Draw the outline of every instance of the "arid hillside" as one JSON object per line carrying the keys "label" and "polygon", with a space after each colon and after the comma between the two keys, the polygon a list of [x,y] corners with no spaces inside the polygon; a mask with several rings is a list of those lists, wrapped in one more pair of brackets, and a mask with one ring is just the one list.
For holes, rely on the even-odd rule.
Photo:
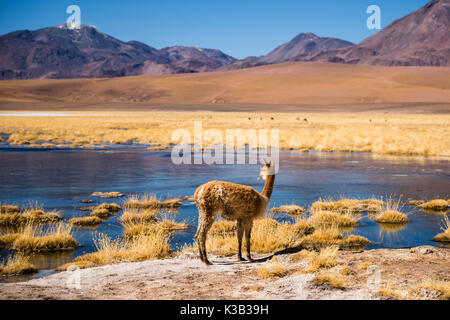
{"label": "arid hillside", "polygon": [[208,105],[204,108],[211,110],[226,110],[226,105],[234,105],[232,111],[239,111],[239,105],[252,104],[271,105],[276,104],[296,106],[305,105],[321,105],[316,107],[318,111],[326,106],[350,105],[375,105],[389,107],[389,104],[436,104],[445,105],[450,104],[450,67],[394,67],[347,65],[342,64],[290,62],[248,69],[209,73],[151,76],[144,76],[102,79],[29,80],[0,81],[0,108],[4,110],[10,105],[31,103],[35,104],[62,105],[71,104],[75,106],[85,104],[104,104],[121,105],[125,110],[132,105],[170,104],[179,105]]}

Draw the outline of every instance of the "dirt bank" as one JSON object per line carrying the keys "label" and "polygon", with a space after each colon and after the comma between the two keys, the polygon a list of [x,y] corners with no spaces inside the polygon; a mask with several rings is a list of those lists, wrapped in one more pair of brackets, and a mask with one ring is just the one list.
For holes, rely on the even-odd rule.
{"label": "dirt bank", "polygon": [[[214,266],[205,266],[197,259],[196,255],[186,254],[173,259],[149,261],[136,263],[126,263],[74,271],[61,272],[50,276],[21,283],[0,283],[0,299],[282,299],[379,299],[388,297],[379,294],[379,291],[389,287],[402,297],[406,298],[410,289],[429,279],[443,281],[450,281],[450,249],[423,246],[418,248],[392,250],[384,249],[356,252],[339,252],[338,258],[342,266],[346,266],[348,271],[345,277],[345,289],[339,289],[326,285],[318,285],[313,281],[316,275],[302,272],[307,264],[306,260],[294,263],[289,262],[290,254],[281,254],[276,256],[277,261],[287,267],[290,271],[287,276],[280,278],[261,278],[256,273],[256,269],[273,264],[267,260],[273,256],[259,256],[256,263],[237,263],[235,257],[211,257]],[[374,286],[367,283],[379,270],[380,282]],[[68,279],[80,280],[78,289],[76,280],[71,285],[67,285]],[[436,298],[436,294],[426,294],[424,298]]]}

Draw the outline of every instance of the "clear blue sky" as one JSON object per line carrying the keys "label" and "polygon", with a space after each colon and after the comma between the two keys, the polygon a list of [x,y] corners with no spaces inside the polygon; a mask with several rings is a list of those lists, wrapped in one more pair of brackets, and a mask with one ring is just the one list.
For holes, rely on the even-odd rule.
{"label": "clear blue sky", "polygon": [[376,32],[376,30],[368,30],[366,26],[367,15],[366,10],[368,6],[374,4],[380,6],[382,27],[386,26],[393,21],[425,5],[428,0],[279,0],[168,0],[161,1],[143,0],[0,0],[0,34],[23,29],[32,30],[64,23],[67,19],[66,8],[73,3],[81,7],[81,22],[85,25],[95,25],[99,30],[123,41],[137,40],[159,49],[166,46],[183,45],[219,49],[237,58],[243,58],[247,56],[266,54],[277,46],[288,41],[301,32],[312,32],[320,36],[336,37],[357,43]]}

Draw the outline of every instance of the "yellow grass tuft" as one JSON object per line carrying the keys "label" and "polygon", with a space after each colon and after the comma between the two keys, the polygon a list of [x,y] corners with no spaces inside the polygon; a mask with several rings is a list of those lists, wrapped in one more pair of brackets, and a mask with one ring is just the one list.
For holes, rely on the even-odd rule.
{"label": "yellow grass tuft", "polygon": [[77,257],[74,261],[59,267],[62,271],[74,266],[81,268],[85,268],[125,262],[134,262],[157,259],[161,259],[170,257],[172,253],[169,242],[169,237],[161,229],[154,229],[154,232],[140,235],[129,240],[114,240],[102,234],[94,241],[98,251]]}
{"label": "yellow grass tuft", "polygon": [[106,219],[113,215],[121,210],[121,208],[119,205],[112,203],[113,204],[106,203],[102,203],[104,204],[99,205],[96,207],[94,209],[90,214],[91,216],[95,216],[102,219]]}
{"label": "yellow grass tuft", "polygon": [[154,210],[132,211],[134,210],[128,211],[127,209],[122,215],[119,219],[119,220],[122,224],[131,223],[143,223],[148,224],[155,223],[157,222],[157,218],[156,216],[158,212],[158,210]]}
{"label": "yellow grass tuft", "polygon": [[224,221],[216,221],[212,226],[209,232],[209,234],[216,234],[220,235],[233,234],[237,231],[236,222],[232,221],[222,220]]}
{"label": "yellow grass tuft", "polygon": [[308,263],[309,267],[308,272],[316,272],[321,269],[329,269],[334,267],[338,265],[337,257],[337,253],[340,247],[334,246],[323,248],[318,252],[319,253],[311,251],[308,258],[310,259]]}
{"label": "yellow grass tuft", "polygon": [[427,291],[431,291],[435,293],[437,299],[444,300],[450,300],[450,281],[440,281],[428,279],[421,284],[409,291],[410,296],[414,296],[417,298],[423,298],[424,293]]}
{"label": "yellow grass tuft", "polygon": [[73,218],[68,221],[69,224],[80,227],[88,227],[97,226],[103,222],[105,220],[103,220],[98,217],[94,215],[93,216],[81,217],[77,218]]}
{"label": "yellow grass tuft", "polygon": [[341,289],[345,289],[345,284],[346,282],[344,277],[335,273],[323,271],[322,271],[315,275],[314,282],[315,284],[320,286],[323,285],[328,285],[334,288]]}
{"label": "yellow grass tuft", "polygon": [[330,211],[317,211],[312,213],[310,219],[312,223],[316,226],[324,226],[331,225],[339,227],[352,227],[358,224],[357,220],[348,214],[343,214],[338,212]]}
{"label": "yellow grass tuft", "polygon": [[1,204],[1,201],[0,203],[0,214],[4,214],[19,213],[19,207],[14,205]]}
{"label": "yellow grass tuft", "polygon": [[63,223],[57,223],[59,224],[52,225],[46,228],[38,227],[29,223],[19,231],[18,235],[12,244],[12,249],[22,252],[38,252],[61,251],[72,250],[79,246],[77,242],[73,237],[71,233],[71,226]]}
{"label": "yellow grass tuft", "polygon": [[143,194],[141,195],[132,195],[127,198],[124,204],[124,207],[130,209],[163,209],[161,208],[170,209],[175,209],[179,208],[182,204],[181,200],[177,198],[171,199],[166,199],[165,201],[161,201],[153,194]]}
{"label": "yellow grass tuft", "polygon": [[368,262],[364,262],[358,265],[358,267],[359,270],[366,270],[373,265],[371,264],[373,263]]}
{"label": "yellow grass tuft", "polygon": [[32,264],[30,262],[30,258],[20,254],[16,254],[13,256],[9,256],[6,262],[0,264],[0,274],[9,275],[29,274],[37,272],[37,268]]}
{"label": "yellow grass tuft", "polygon": [[313,211],[325,211],[348,212],[358,212],[362,211],[361,205],[359,200],[343,198],[335,202],[331,199],[325,200],[320,199],[312,204],[311,209]]}
{"label": "yellow grass tuft", "polygon": [[447,208],[449,205],[447,201],[448,200],[440,199],[436,199],[427,202],[423,204],[419,205],[419,207],[426,210],[437,211],[442,211],[447,210]]}
{"label": "yellow grass tuft", "polygon": [[394,224],[404,224],[409,222],[409,220],[406,215],[398,211],[394,210],[387,210],[379,214],[375,219],[375,221],[379,223]]}
{"label": "yellow grass tuft", "polygon": [[95,192],[91,194],[93,195],[92,196],[104,198],[108,199],[117,198],[124,196],[124,194],[119,192]]}
{"label": "yellow grass tuft", "polygon": [[260,277],[265,278],[281,278],[287,276],[289,272],[289,268],[284,265],[279,263],[275,263],[270,265],[261,267],[256,270],[256,274]]}
{"label": "yellow grass tuft", "polygon": [[37,203],[31,205],[27,208],[21,214],[16,206],[2,206],[2,212],[0,215],[0,227],[15,227],[23,225],[30,223],[40,224],[55,223],[62,220],[61,214],[55,212],[51,212],[45,213]]}
{"label": "yellow grass tuft", "polygon": [[302,214],[305,210],[304,208],[296,205],[285,205],[277,208],[273,208],[269,211],[272,213],[282,213],[290,215],[298,215]]}
{"label": "yellow grass tuft", "polygon": [[306,246],[319,247],[325,246],[336,245],[342,247],[363,247],[370,243],[368,239],[364,237],[355,235],[349,235],[346,239],[342,234],[336,226],[331,226],[326,228],[321,227],[316,229],[312,234],[308,236],[303,239],[302,244]]}
{"label": "yellow grass tuft", "polygon": [[446,243],[450,243],[450,221],[447,215],[444,215],[444,221],[445,225],[443,229],[443,232],[435,236],[432,240],[434,241]]}

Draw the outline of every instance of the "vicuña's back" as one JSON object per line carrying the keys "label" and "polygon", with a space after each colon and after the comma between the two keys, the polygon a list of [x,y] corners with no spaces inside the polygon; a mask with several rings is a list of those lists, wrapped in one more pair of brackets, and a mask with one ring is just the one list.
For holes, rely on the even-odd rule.
{"label": "vicu\u00f1a's back", "polygon": [[262,169],[260,175],[266,182],[262,194],[248,186],[222,181],[211,181],[200,186],[196,191],[194,195],[195,203],[199,211],[199,219],[198,228],[196,236],[198,242],[200,257],[203,262],[210,264],[207,258],[205,241],[207,234],[215,220],[217,214],[228,220],[237,220],[238,256],[240,261],[243,260],[241,254],[241,248],[242,238],[245,232],[248,259],[252,261],[250,253],[250,239],[253,220],[264,216],[268,204],[273,190],[274,180],[275,179],[274,168],[272,164],[266,164]]}
{"label": "vicu\u00f1a's back", "polygon": [[268,198],[262,195],[254,189],[248,186],[222,181],[211,181],[197,188],[194,197],[196,206],[205,210],[214,212],[214,214],[221,214],[222,217],[228,220],[236,220],[240,218],[257,218],[263,216],[268,203]]}

